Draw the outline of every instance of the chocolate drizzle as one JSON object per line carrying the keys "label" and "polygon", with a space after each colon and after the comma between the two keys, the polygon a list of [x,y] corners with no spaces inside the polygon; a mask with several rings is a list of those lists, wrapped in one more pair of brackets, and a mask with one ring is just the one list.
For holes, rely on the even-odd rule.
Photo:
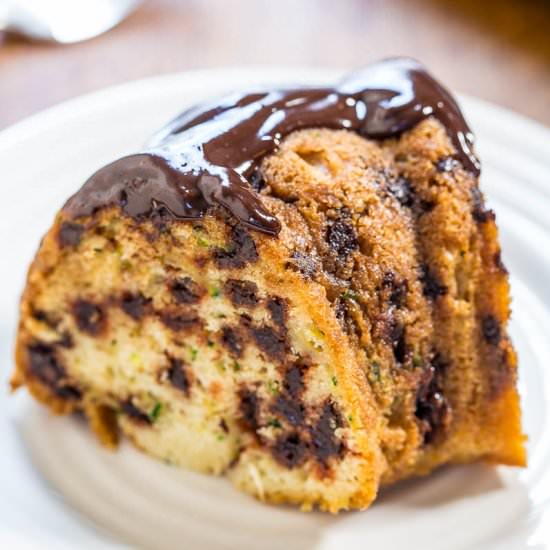
{"label": "chocolate drizzle", "polygon": [[382,139],[397,136],[430,116],[437,118],[445,127],[464,167],[475,175],[479,175],[479,163],[473,152],[474,137],[451,94],[428,74],[421,64],[409,58],[396,58],[382,61],[351,74],[333,88],[312,88],[266,91],[248,94],[234,94],[207,106],[200,106],[186,111],[157,134],[146,151],[117,160],[96,172],[66,204],[63,211],[71,218],[89,215],[103,206],[119,204],[127,215],[138,218],[168,214],[179,219],[197,219],[203,217],[209,207],[220,205],[226,208],[246,226],[275,236],[280,230],[280,223],[264,206],[258,194],[248,183],[260,158],[277,148],[286,135],[296,130],[314,127],[352,130],[367,138]]}

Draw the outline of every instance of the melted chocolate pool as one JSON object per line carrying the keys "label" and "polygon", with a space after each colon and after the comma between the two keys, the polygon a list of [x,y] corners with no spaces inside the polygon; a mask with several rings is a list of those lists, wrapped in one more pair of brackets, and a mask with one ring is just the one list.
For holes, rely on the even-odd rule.
{"label": "melted chocolate pool", "polygon": [[381,61],[351,74],[333,88],[311,88],[265,91],[247,94],[233,94],[207,106],[200,106],[185,112],[160,132],[147,150],[115,161],[96,172],[66,204],[63,210],[72,218],[89,215],[103,206],[119,204],[127,215],[138,218],[167,213],[178,219],[197,219],[203,217],[210,206],[222,205],[246,226],[275,236],[281,228],[278,220],[266,209],[248,181],[260,159],[277,148],[286,135],[298,129],[317,127],[352,130],[367,138],[382,139],[397,136],[432,115],[445,126],[464,168],[479,175],[479,163],[473,151],[474,137],[452,96],[416,61],[404,57]]}

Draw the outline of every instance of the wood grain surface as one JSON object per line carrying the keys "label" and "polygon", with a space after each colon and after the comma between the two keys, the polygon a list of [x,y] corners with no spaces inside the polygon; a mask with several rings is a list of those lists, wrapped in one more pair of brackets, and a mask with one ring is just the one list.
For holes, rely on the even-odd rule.
{"label": "wood grain surface", "polygon": [[0,35],[0,129],[55,103],[111,85],[148,76],[200,67],[236,65],[294,65],[351,68],[388,55],[411,55],[421,60],[450,87],[493,101],[550,125],[550,0],[146,0],[135,13],[115,29],[91,41],[69,46],[32,43]]}

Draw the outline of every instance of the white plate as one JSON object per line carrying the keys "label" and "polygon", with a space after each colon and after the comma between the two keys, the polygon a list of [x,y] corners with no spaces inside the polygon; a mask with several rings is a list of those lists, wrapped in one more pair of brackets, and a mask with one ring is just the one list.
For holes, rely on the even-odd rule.
{"label": "white plate", "polygon": [[[233,489],[227,481],[178,470],[148,458],[124,443],[118,453],[105,452],[77,418],[53,418],[22,391],[12,398],[0,391],[0,547],[113,548],[126,544],[148,548],[239,549],[416,549],[497,549],[547,548],[550,537],[550,341],[546,332],[550,327],[550,131],[494,106],[469,98],[462,98],[466,114],[478,137],[478,150],[483,162],[483,187],[497,212],[506,264],[512,274],[514,310],[511,332],[520,356],[520,382],[524,412],[524,427],[529,436],[529,468],[523,471],[507,468],[492,469],[481,465],[445,469],[423,480],[408,482],[385,492],[369,511],[331,516],[319,513],[304,514],[290,508],[263,505]],[[0,377],[5,382],[12,367],[12,344],[15,330],[17,302],[26,270],[40,239],[65,199],[101,164],[137,149],[151,133],[188,104],[225,91],[256,84],[321,83],[336,78],[335,73],[292,69],[236,69],[185,73],[133,83],[74,100],[26,120],[0,134],[0,270]]]}

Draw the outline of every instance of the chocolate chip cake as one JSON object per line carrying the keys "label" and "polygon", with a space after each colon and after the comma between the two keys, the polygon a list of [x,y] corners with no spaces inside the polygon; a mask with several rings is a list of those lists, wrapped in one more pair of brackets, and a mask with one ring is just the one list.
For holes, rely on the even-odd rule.
{"label": "chocolate chip cake", "polygon": [[507,272],[501,260],[494,213],[487,209],[478,185],[479,167],[472,134],[451,95],[414,60],[391,58],[352,74],[336,87],[274,90],[235,95],[187,111],[155,136],[144,151],[103,167],[64,205],[44,239],[30,269],[22,303],[12,387],[24,386],[55,413],[83,412],[103,445],[115,446],[122,433],[145,452],[168,463],[206,473],[227,475],[239,488],[267,502],[284,502],[331,511],[368,507],[381,485],[430,471],[443,464],[479,461],[518,466],[526,464],[516,380],[516,355],[508,337],[509,295]]}

